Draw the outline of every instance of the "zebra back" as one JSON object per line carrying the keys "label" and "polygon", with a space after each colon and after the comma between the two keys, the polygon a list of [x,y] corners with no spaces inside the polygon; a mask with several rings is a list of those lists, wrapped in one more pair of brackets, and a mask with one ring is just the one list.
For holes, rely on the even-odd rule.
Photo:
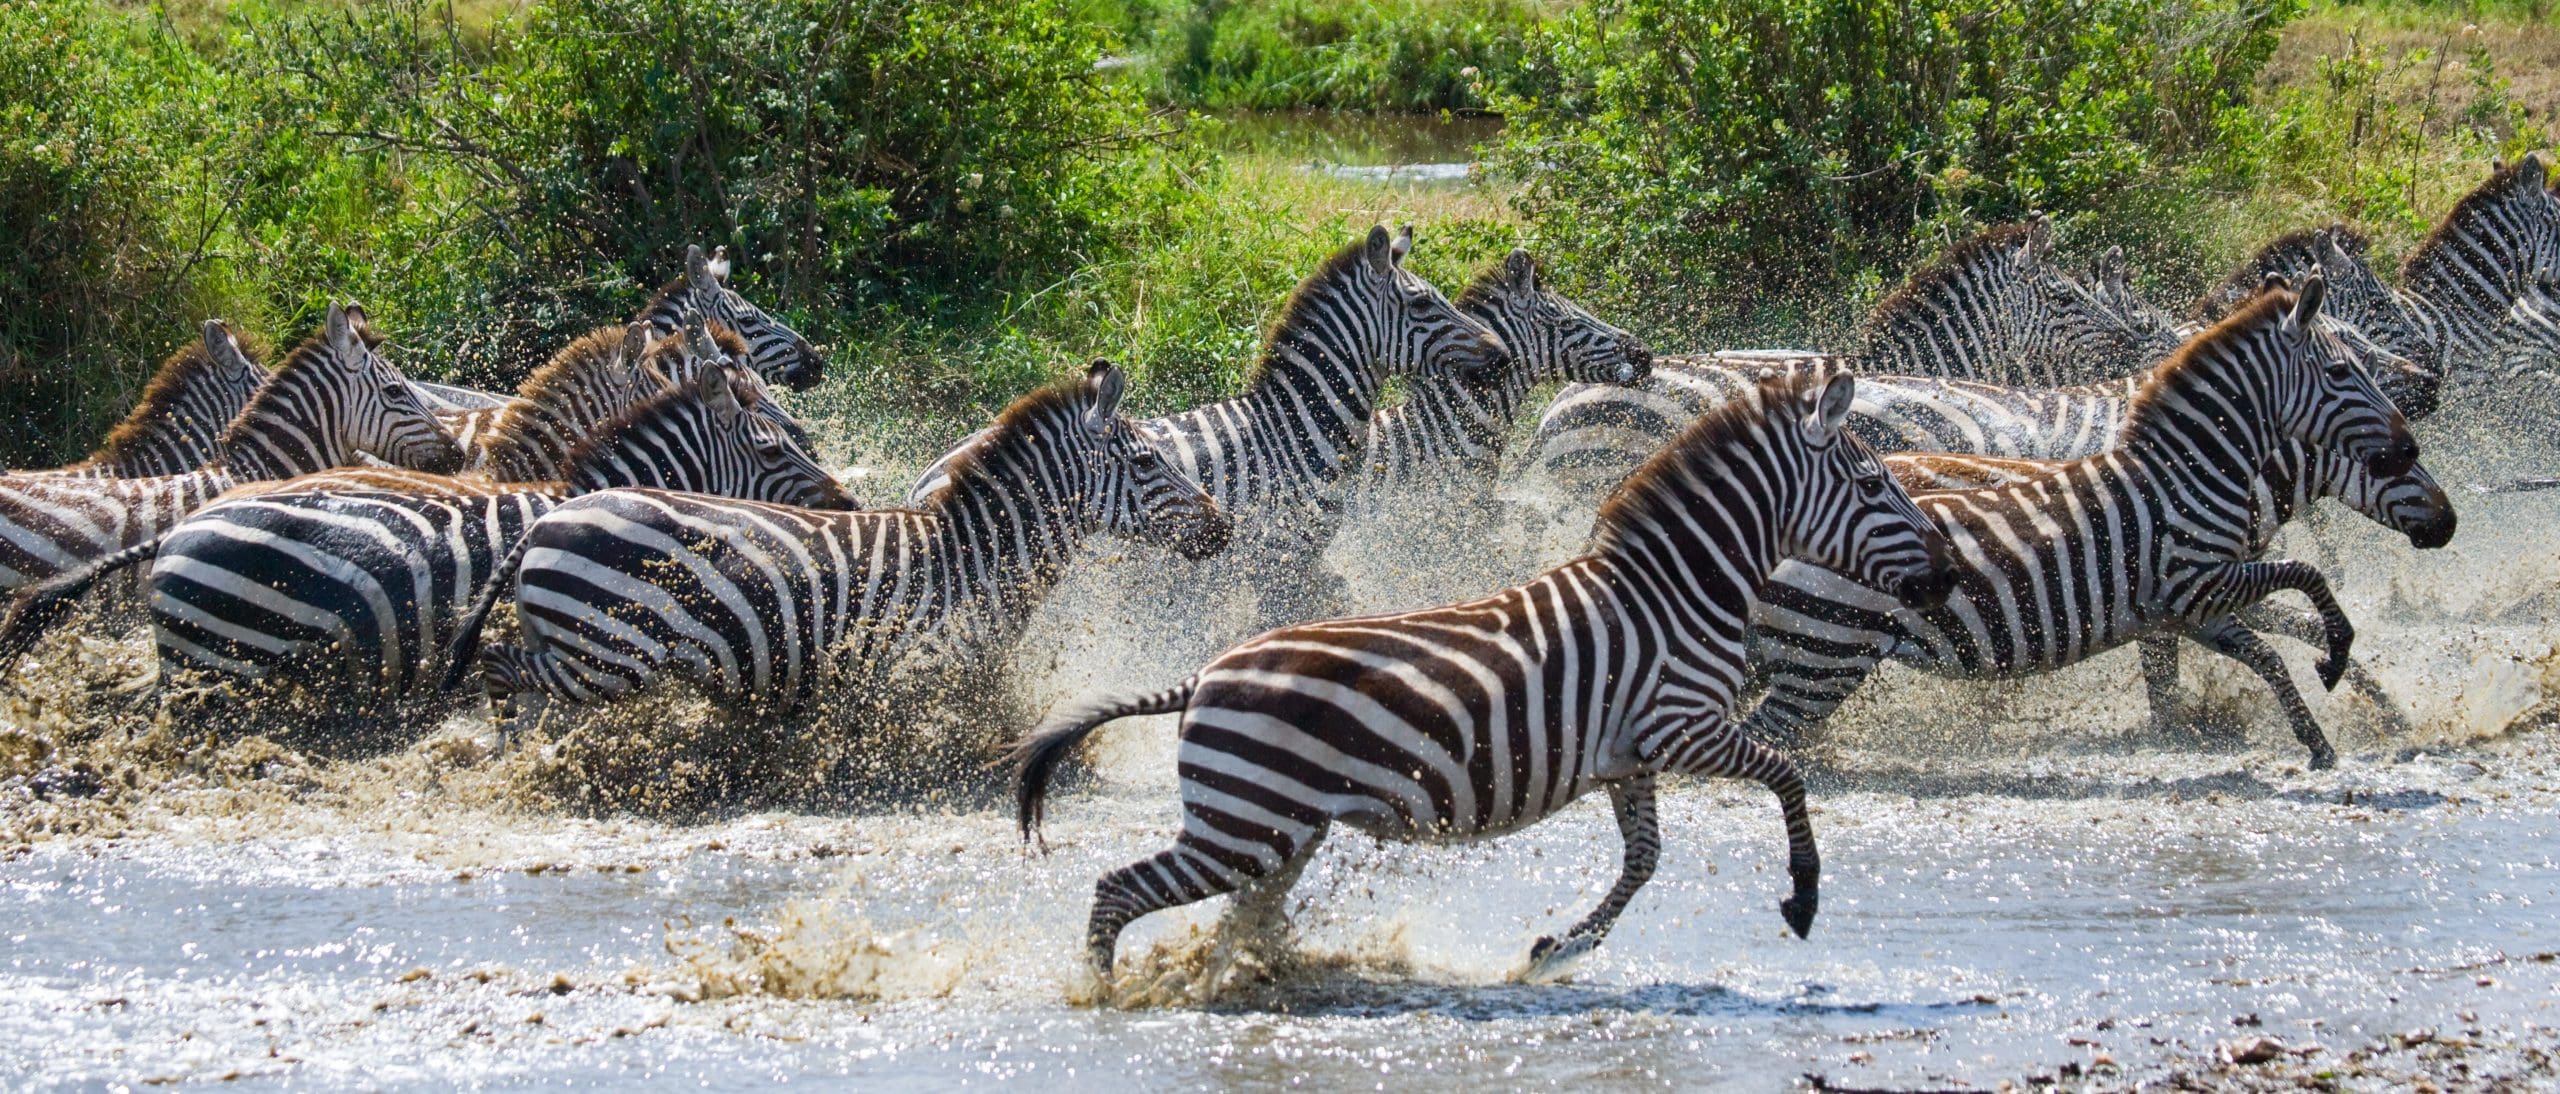
{"label": "zebra back", "polygon": [[331,305],[323,331],[296,348],[226,429],[222,437],[223,466],[237,482],[276,480],[358,462],[362,454],[396,465],[440,474],[459,470],[463,458],[460,449],[396,369],[374,351],[381,339],[365,324],[362,310],[351,305]]}
{"label": "zebra back", "polygon": [[1436,472],[1478,484],[1491,480],[1501,448],[1533,386],[1549,382],[1640,383],[1650,371],[1651,352],[1632,335],[1591,315],[1587,310],[1541,283],[1536,263],[1525,250],[1513,250],[1500,265],[1478,277],[1456,299],[1457,308],[1490,328],[1510,353],[1506,366],[1483,373],[1416,377],[1408,382],[1406,402],[1373,415],[1365,457],[1371,473],[1363,477],[1370,486],[1406,483]]}
{"label": "zebra back", "polygon": [[2122,374],[2153,362],[2175,346],[2174,323],[2130,294],[2122,283],[2091,285],[2053,265],[2048,224],[2040,215],[2023,223],[1993,228],[1951,247],[1939,259],[1915,272],[1876,306],[1862,326],[1858,356],[1870,371],[1958,378],[2047,387],[2086,382]]}
{"label": "zebra back", "polygon": [[199,339],[173,353],[157,370],[133,409],[108,434],[100,446],[84,460],[61,469],[65,473],[104,478],[138,478],[191,472],[221,457],[220,435],[269,375],[261,362],[264,351],[246,347],[222,320],[206,320]]}
{"label": "zebra back", "polygon": [[501,481],[527,482],[566,479],[570,451],[598,426],[666,387],[666,380],[643,363],[654,328],[637,322],[618,328],[599,328],[573,341],[523,382],[516,396],[488,416],[484,427],[475,413],[471,429],[462,436],[463,447],[471,453],[470,468]]}
{"label": "zebra back", "polygon": [[675,335],[697,318],[713,321],[735,333],[745,343],[744,364],[767,381],[784,384],[795,390],[807,390],[822,381],[826,364],[810,343],[791,327],[752,304],[726,284],[731,269],[725,245],[706,255],[698,245],[687,246],[685,273],[660,288],[634,318],[651,325],[661,337]]}
{"label": "zebra back", "polygon": [[[2426,238],[2405,258],[2400,272],[2403,298],[2418,320],[2429,328],[2449,367],[2485,369],[2504,368],[2519,351],[2515,343],[2536,333],[2509,322],[2517,301],[2560,277],[2560,198],[2548,190],[2548,164],[2539,152],[2510,165],[2496,166],[2482,184],[2458,200]],[[2544,354],[2560,354],[2560,344],[2541,347]]]}

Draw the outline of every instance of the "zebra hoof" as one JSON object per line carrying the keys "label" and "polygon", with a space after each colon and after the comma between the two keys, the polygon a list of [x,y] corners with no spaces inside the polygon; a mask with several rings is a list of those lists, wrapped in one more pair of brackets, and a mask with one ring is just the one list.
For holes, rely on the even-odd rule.
{"label": "zebra hoof", "polygon": [[2343,657],[2324,657],[2314,666],[2325,691],[2334,691],[2343,677],[2347,660]]}
{"label": "zebra hoof", "polygon": [[1805,893],[1782,900],[1780,908],[1783,917],[1788,926],[1800,939],[1808,937],[1818,906],[1818,897],[1811,893]]}
{"label": "zebra hoof", "polygon": [[1546,984],[1558,982],[1571,974],[1587,956],[1597,948],[1599,941],[1595,936],[1569,937],[1560,943],[1551,936],[1541,937],[1532,946],[1526,962],[1511,978],[1514,982],[1526,984]]}
{"label": "zebra hoof", "polygon": [[2336,768],[2336,756],[2334,750],[2327,748],[2313,749],[2309,765],[2312,770],[2329,770]]}

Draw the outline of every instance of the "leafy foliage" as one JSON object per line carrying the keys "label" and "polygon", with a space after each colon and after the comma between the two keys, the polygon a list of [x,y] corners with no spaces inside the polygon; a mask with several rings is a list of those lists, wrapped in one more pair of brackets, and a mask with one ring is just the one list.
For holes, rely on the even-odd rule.
{"label": "leafy foliage", "polygon": [[1918,230],[1937,222],[2010,221],[2036,209],[2072,209],[2104,201],[2216,146],[2298,0],[2263,5],[2229,0],[1912,0],[1599,0],[1561,22],[1552,45],[1554,65],[1567,82],[1553,93],[1494,97],[1512,121],[1500,162],[1527,183],[1520,208],[1542,235],[1614,285],[1620,298],[1682,299],[1711,317],[1736,314],[1779,292],[1836,286],[1870,267],[1907,258]]}
{"label": "leafy foliage", "polygon": [[1525,91],[1543,87],[1536,54],[1547,7],[1538,0],[1287,0],[1265,3],[1202,0],[1179,15],[1134,18],[1137,33],[1151,38],[1166,99],[1208,109],[1347,109],[1385,111],[1462,110],[1482,107],[1486,83]]}

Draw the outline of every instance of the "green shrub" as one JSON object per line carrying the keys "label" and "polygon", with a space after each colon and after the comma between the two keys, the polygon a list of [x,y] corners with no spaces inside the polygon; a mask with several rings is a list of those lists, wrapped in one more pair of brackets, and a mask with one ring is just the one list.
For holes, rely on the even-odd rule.
{"label": "green shrub", "polygon": [[2299,3],[2246,4],[2225,0],[2166,5],[2141,0],[1600,0],[1559,23],[1550,49],[1564,83],[1550,94],[1495,96],[1512,121],[1498,161],[1526,183],[1518,207],[1545,241],[1618,300],[1669,306],[1679,327],[1729,321],[1765,307],[1773,295],[1818,296],[1875,267],[1909,258],[1916,241],[1974,221],[2011,221],[2032,210],[2070,210],[2114,200],[2216,147],[2242,110],[2245,89]]}
{"label": "green shrub", "polygon": [[1464,110],[1483,107],[1483,87],[1498,86],[1524,93],[1543,88],[1535,50],[1547,4],[1537,0],[1290,0],[1262,4],[1203,0],[1186,12],[1151,26],[1136,18],[1159,68],[1160,94],[1169,101],[1207,109],[1275,109],[1316,108],[1382,111]]}

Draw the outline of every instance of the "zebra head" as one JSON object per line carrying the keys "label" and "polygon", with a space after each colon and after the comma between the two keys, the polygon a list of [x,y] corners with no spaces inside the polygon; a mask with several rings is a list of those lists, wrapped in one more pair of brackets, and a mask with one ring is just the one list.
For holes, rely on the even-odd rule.
{"label": "zebra head", "polygon": [[2450,498],[2421,463],[2394,477],[2372,474],[2362,462],[2339,457],[2331,452],[2312,453],[2308,476],[2314,493],[2336,499],[2383,526],[2404,534],[2415,549],[2434,549],[2446,545],[2455,534],[2458,518]]}
{"label": "zebra head", "polygon": [[751,352],[746,341],[722,323],[696,316],[686,321],[675,337],[666,337],[652,343],[644,359],[658,376],[660,385],[689,382],[703,369],[733,369],[732,386],[753,387],[759,398],[752,400],[755,412],[777,424],[803,449],[815,447],[804,427],[775,399],[771,398],[761,375],[747,364]]}
{"label": "zebra head", "polygon": [[[1291,303],[1290,312],[1310,302],[1308,292],[1332,297],[1330,306],[1316,305],[1333,316],[1326,325],[1336,327],[1335,335],[1366,340],[1359,355],[1378,363],[1386,374],[1411,376],[1484,375],[1505,365],[1510,354],[1497,333],[1460,310],[1435,287],[1403,266],[1414,240],[1410,225],[1391,236],[1383,226],[1373,226],[1365,241],[1327,264],[1325,270],[1337,276],[1317,276]],[[1344,323],[1356,329],[1339,330]]]}
{"label": "zebra head", "polygon": [[686,322],[698,317],[714,321],[738,334],[746,344],[745,364],[766,379],[802,391],[813,387],[823,378],[825,362],[798,332],[760,309],[727,285],[730,265],[725,246],[706,255],[698,245],[688,245],[685,275],[663,289],[642,313],[664,334],[676,334]]}
{"label": "zebra head", "polygon": [[1780,550],[1895,596],[1904,606],[1931,608],[1944,601],[1956,582],[1953,556],[1938,525],[1918,507],[1868,446],[1845,428],[1855,399],[1854,377],[1846,371],[1833,371],[1825,378],[1811,371],[1800,376],[1762,382],[1762,390],[1774,394],[1767,407],[1777,433],[1796,435],[1804,453],[1801,475],[1785,504],[1776,507]]}
{"label": "zebra head", "polygon": [[1222,552],[1232,530],[1227,516],[1207,493],[1171,465],[1120,410],[1126,384],[1125,374],[1105,360],[1092,363],[1083,381],[1084,407],[1073,423],[1085,455],[1087,481],[1083,490],[1088,525],[1123,537],[1170,547],[1190,559],[1208,558]]}
{"label": "zebra head", "polygon": [[243,481],[289,477],[356,462],[360,454],[413,470],[449,475],[463,467],[464,453],[399,371],[374,351],[381,338],[371,331],[359,306],[332,304],[322,333],[297,349],[225,432],[225,460]]}
{"label": "zebra head", "polygon": [[1543,286],[1536,263],[1525,250],[1514,249],[1502,264],[1468,286],[1456,301],[1458,309],[1493,331],[1510,354],[1510,368],[1526,380],[1524,387],[1551,381],[1636,384],[1650,375],[1652,354],[1634,335],[1598,319],[1571,300]]}
{"label": "zebra head", "polygon": [[2128,263],[2121,246],[2112,246],[2093,262],[2085,278],[2043,262],[2030,274],[2043,303],[2036,309],[2043,317],[2047,352],[2058,359],[2092,361],[2101,372],[2130,372],[2164,358],[2182,343],[2176,319],[2131,289]]}
{"label": "zebra head", "polygon": [[625,486],[644,486],[831,510],[857,509],[859,504],[778,423],[756,412],[755,402],[764,397],[761,383],[750,373],[725,367],[705,367],[599,427],[570,454],[571,482],[582,492]]}
{"label": "zebra head", "polygon": [[2416,464],[2419,449],[2402,412],[2385,396],[2334,327],[2320,322],[2327,281],[2316,274],[2306,278],[2297,294],[2274,288],[2260,297],[2268,307],[2281,311],[2273,338],[2272,368],[2264,373],[2270,404],[2279,410],[2279,427],[2314,451],[2332,450],[2347,458],[2364,462],[2372,473],[2386,478],[2403,474]]}
{"label": "zebra head", "polygon": [[[2409,400],[2391,392],[2406,413],[2422,417],[2432,412],[2432,401],[2445,373],[2444,349],[2411,313],[2403,300],[2383,281],[2365,258],[2367,240],[2344,223],[2336,223],[2317,233],[2314,266],[2328,283],[2325,313],[2356,326],[2372,340],[2407,360],[2433,378],[2422,398],[2415,392]],[[2428,402],[2428,410],[2418,409],[2421,401]]]}
{"label": "zebra head", "polygon": [[2494,165],[2489,178],[2462,198],[2404,261],[2401,281],[2406,290],[2432,308],[2458,318],[2454,321],[2496,326],[2519,297],[2560,280],[2560,197],[2549,188],[2548,162],[2536,152],[2511,165]]}

